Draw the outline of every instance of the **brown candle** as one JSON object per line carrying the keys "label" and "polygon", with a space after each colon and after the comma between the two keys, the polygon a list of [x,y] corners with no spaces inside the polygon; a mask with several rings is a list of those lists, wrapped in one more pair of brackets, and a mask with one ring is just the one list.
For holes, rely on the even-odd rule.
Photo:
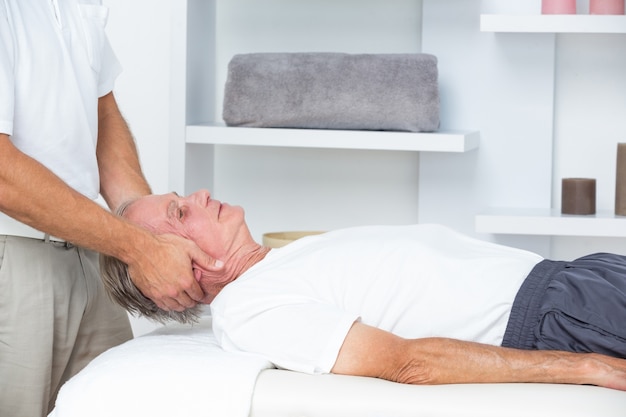
{"label": "brown candle", "polygon": [[617,148],[616,173],[616,182],[615,205],[615,214],[623,216],[626,215],[626,143],[618,143]]}
{"label": "brown candle", "polygon": [[562,178],[562,197],[561,212],[564,214],[573,214],[582,215],[595,214],[596,208],[596,180],[589,178]]}

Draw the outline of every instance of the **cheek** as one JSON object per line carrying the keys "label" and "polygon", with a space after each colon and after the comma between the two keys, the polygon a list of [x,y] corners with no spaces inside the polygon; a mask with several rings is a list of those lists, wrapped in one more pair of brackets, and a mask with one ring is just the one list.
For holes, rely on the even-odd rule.
{"label": "cheek", "polygon": [[189,222],[184,225],[184,237],[191,240],[206,253],[213,256],[221,255],[223,250],[223,246],[218,230],[211,226],[207,227],[206,223],[199,223]]}
{"label": "cheek", "polygon": [[193,221],[188,221],[183,224],[180,231],[182,236],[195,242],[197,242],[202,239],[202,237],[207,235],[207,231],[206,228],[200,228],[200,225]]}

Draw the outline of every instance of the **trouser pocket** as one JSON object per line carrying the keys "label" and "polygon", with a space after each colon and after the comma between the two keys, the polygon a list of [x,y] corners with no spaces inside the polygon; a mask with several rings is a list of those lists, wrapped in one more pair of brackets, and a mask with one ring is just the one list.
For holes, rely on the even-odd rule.
{"label": "trouser pocket", "polygon": [[626,358],[626,339],[623,334],[623,321],[621,328],[611,328],[611,319],[604,320],[600,325],[586,322],[560,311],[549,311],[543,315],[536,336],[538,349],[551,350],[561,350],[581,353],[586,352],[600,353],[615,357]]}

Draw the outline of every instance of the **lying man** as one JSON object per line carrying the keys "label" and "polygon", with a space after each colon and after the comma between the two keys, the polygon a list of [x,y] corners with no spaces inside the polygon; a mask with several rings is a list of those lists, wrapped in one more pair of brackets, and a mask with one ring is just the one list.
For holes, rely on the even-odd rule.
{"label": "lying man", "polygon": [[[210,304],[215,335],[224,349],[256,353],[265,357],[279,367],[307,373],[330,373],[377,377],[402,383],[423,384],[494,382],[530,382],[592,384],[626,391],[626,257],[610,254],[595,254],[570,262],[550,261],[532,253],[470,238],[437,225],[373,226],[344,229],[298,240],[280,249],[265,248],[254,241],[245,222],[243,208],[214,201],[206,190],[184,197],[173,194],[145,196],[124,206],[123,217],[156,233],[180,235],[193,241],[208,254],[226,263],[220,273],[203,271],[200,283],[212,298]],[[193,321],[198,311],[190,310],[182,313],[162,311],[134,286],[123,263],[111,258],[102,260],[106,284],[114,299],[128,310],[161,321],[172,319],[184,322]]]}

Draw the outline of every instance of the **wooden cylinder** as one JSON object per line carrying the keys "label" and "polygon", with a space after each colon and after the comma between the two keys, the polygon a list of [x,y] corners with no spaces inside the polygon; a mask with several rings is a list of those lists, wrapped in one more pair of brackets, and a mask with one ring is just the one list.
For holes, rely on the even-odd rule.
{"label": "wooden cylinder", "polygon": [[616,170],[616,180],[615,203],[615,215],[626,216],[626,143],[618,143],[617,147]]}
{"label": "wooden cylinder", "polygon": [[595,214],[596,210],[596,180],[589,178],[562,178],[562,195],[561,210],[562,214],[567,214],[584,215]]}
{"label": "wooden cylinder", "polygon": [[590,14],[601,15],[623,15],[625,11],[625,0],[591,0],[589,5],[590,9]]}
{"label": "wooden cylinder", "polygon": [[576,0],[542,0],[542,14],[576,14]]}

